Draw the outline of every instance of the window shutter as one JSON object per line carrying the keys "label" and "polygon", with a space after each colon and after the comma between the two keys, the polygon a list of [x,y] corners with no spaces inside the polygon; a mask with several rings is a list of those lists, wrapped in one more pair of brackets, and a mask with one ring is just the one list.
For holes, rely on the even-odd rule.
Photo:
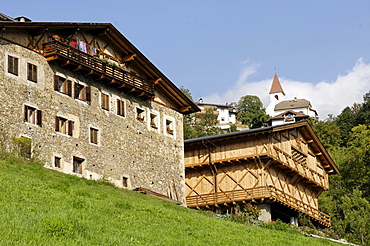
{"label": "window shutter", "polygon": [[27,122],[28,122],[28,107],[26,104],[24,107],[24,121]]}
{"label": "window shutter", "polygon": [[91,87],[90,86],[86,86],[85,89],[86,89],[85,93],[86,91],[86,100],[85,98],[86,101],[91,102]]}
{"label": "window shutter", "polygon": [[59,91],[59,76],[55,75],[54,76],[54,90]]}
{"label": "window shutter", "polygon": [[101,93],[101,108],[104,109],[105,109],[105,107],[106,99],[105,94]]}
{"label": "window shutter", "polygon": [[28,80],[32,80],[32,68],[30,63],[28,63],[28,67],[27,72],[28,72],[27,77]]}
{"label": "window shutter", "polygon": [[95,140],[94,129],[90,128],[90,139],[91,143],[95,143]]}
{"label": "window shutter", "polygon": [[14,69],[13,67],[14,71],[14,74],[17,75],[18,75],[18,58],[13,58],[14,62]]}
{"label": "window shutter", "polygon": [[76,83],[73,85],[75,85],[74,88],[74,98],[79,98],[79,93],[78,86],[80,86]]}
{"label": "window shutter", "polygon": [[32,66],[32,81],[37,82],[37,66],[33,65]]}
{"label": "window shutter", "polygon": [[14,69],[14,63],[13,65],[14,58],[10,56],[8,56],[8,73],[13,73]]}
{"label": "window shutter", "polygon": [[122,115],[121,112],[121,100],[117,99],[117,113],[118,115]]}
{"label": "window shutter", "polygon": [[57,116],[56,115],[55,122],[55,131],[59,132],[60,130],[60,124],[59,119],[61,119]]}
{"label": "window shutter", "polygon": [[66,93],[68,96],[72,96],[72,81],[70,80],[68,80],[64,83],[66,83]]}
{"label": "window shutter", "polygon": [[42,111],[41,110],[37,110],[36,112],[37,116],[36,114],[37,120],[37,125],[42,126]]}
{"label": "window shutter", "polygon": [[68,135],[73,136],[74,124],[74,122],[72,121],[68,121]]}

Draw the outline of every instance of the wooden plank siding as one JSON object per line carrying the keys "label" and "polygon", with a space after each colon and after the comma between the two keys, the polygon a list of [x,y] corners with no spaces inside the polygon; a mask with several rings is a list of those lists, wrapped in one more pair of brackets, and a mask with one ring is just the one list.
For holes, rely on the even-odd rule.
{"label": "wooden plank siding", "polygon": [[[337,172],[337,168],[328,155],[323,158],[321,154],[317,155],[313,154],[325,151],[319,142],[312,143],[314,132],[308,133],[311,129],[308,123],[295,123],[281,128],[275,127],[251,131],[247,131],[231,134],[218,135],[185,141],[186,196],[188,207],[205,207],[232,204],[239,202],[253,201],[255,203],[272,202],[277,201],[295,210],[306,214],[326,226],[330,226],[330,218],[318,211],[318,197],[322,191],[329,189],[328,172]],[[325,162],[325,168],[321,162]]]}

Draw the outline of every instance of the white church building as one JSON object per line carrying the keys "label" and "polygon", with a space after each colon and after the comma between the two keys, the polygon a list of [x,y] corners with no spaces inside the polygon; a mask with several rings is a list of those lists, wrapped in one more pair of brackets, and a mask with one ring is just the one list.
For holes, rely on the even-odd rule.
{"label": "white church building", "polygon": [[269,93],[270,97],[270,102],[266,109],[266,113],[272,117],[268,121],[268,125],[272,126],[295,122],[300,121],[306,119],[310,117],[318,117],[317,111],[313,109],[311,104],[308,100],[304,99],[299,99],[295,98],[291,100],[285,100],[285,93],[278,78],[275,73],[272,83],[271,88]]}

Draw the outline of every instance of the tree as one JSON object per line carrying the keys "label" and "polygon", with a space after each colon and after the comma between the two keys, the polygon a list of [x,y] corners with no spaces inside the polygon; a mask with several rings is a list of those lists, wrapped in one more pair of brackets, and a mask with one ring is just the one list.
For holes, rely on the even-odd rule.
{"label": "tree", "polygon": [[311,126],[325,148],[329,149],[331,148],[340,146],[341,142],[341,137],[340,130],[339,126],[336,125],[336,118],[329,114],[329,118],[325,119],[324,121],[320,121],[316,118],[311,117],[307,120]]}
{"label": "tree", "polygon": [[223,130],[217,126],[218,123],[217,116],[212,108],[207,108],[204,115],[200,117],[200,120],[194,123],[193,127],[196,137],[200,137],[214,135],[223,133]]}
{"label": "tree", "polygon": [[351,132],[351,129],[357,125],[358,125],[357,121],[359,120],[358,117],[358,112],[360,111],[361,105],[359,104],[354,103],[352,107],[347,107],[342,110],[341,114],[337,116],[336,123],[336,125],[340,128],[340,132],[342,140],[343,143],[348,141],[349,136]]}
{"label": "tree", "polygon": [[363,96],[364,103],[361,106],[358,112],[356,121],[358,124],[369,125],[370,125],[370,91]]}
{"label": "tree", "polygon": [[[206,136],[220,134],[224,132],[217,126],[218,121],[217,120],[217,115],[215,115],[213,109],[210,108],[205,110],[205,114],[200,117],[200,120],[196,121],[195,113],[191,114],[185,115],[183,119],[183,131],[184,139],[188,139]],[[189,99],[193,101],[190,90],[181,87],[180,89]]]}
{"label": "tree", "polygon": [[238,114],[236,118],[242,122],[242,124],[247,125],[251,128],[256,128],[261,127],[266,125],[266,121],[267,121],[269,117],[266,113],[262,103],[258,96],[247,95],[242,97],[241,97],[239,101],[236,106],[236,110]]}

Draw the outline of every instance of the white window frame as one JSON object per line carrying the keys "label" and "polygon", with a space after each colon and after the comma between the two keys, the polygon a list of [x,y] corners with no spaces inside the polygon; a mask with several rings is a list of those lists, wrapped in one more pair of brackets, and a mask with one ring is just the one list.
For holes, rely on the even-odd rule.
{"label": "white window frame", "polygon": [[[176,128],[175,119],[173,117],[169,117],[167,116],[165,117],[164,117],[163,121],[164,135],[171,137],[175,139],[176,137]],[[167,123],[170,122],[170,124]],[[172,133],[170,132],[171,130],[172,132]]]}
{"label": "white window frame", "polygon": [[[148,128],[151,130],[159,132],[160,130],[160,115],[158,111],[153,110],[149,110],[148,113]],[[152,116],[155,116],[153,119]]]}

